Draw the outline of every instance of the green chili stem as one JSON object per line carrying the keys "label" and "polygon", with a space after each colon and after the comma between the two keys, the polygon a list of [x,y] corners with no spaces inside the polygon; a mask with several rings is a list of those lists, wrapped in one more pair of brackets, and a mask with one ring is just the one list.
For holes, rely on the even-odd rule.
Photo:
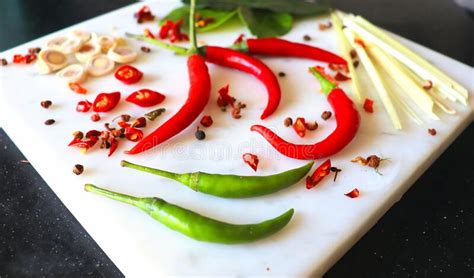
{"label": "green chili stem", "polygon": [[199,49],[197,45],[197,39],[195,27],[195,14],[196,4],[196,0],[191,0],[190,3],[189,23],[190,42],[191,46],[188,52],[189,54],[194,53]]}
{"label": "green chili stem", "polygon": [[125,160],[122,160],[120,164],[121,164],[122,167],[125,167],[134,169],[152,174],[168,178],[175,180],[179,182],[182,182],[181,176],[182,177],[187,174],[181,174],[170,172],[163,170],[153,168],[140,165],[129,162]]}
{"label": "green chili stem", "polygon": [[317,78],[320,83],[322,88],[322,92],[327,95],[337,86],[326,78],[320,73],[315,69],[312,67],[309,68],[309,69],[312,74]]}
{"label": "green chili stem", "polygon": [[152,44],[164,49],[167,49],[172,51],[179,55],[186,55],[197,52],[195,51],[197,50],[188,49],[184,47],[169,44],[160,40],[150,38],[143,35],[139,35],[130,33],[125,33],[126,37],[132,38]]}
{"label": "green chili stem", "polygon": [[140,202],[140,198],[107,190],[103,188],[100,188],[92,184],[85,184],[84,189],[88,192],[93,192],[102,195],[111,199],[115,200],[132,205],[137,206]]}

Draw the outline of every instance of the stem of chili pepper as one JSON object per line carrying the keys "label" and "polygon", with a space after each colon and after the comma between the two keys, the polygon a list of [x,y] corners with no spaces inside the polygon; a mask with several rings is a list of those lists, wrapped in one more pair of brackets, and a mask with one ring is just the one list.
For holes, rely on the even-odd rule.
{"label": "stem of chili pepper", "polygon": [[157,221],[174,230],[194,239],[202,241],[230,244],[244,243],[254,241],[271,235],[277,232],[287,225],[295,212],[293,208],[276,217],[256,224],[245,224],[241,225],[228,223],[215,220],[178,206],[171,204],[160,198],[156,198],[148,197],[140,198],[115,192],[89,184],[85,184],[85,191],[99,194],[109,198],[115,200],[129,204],[139,208]]}
{"label": "stem of chili pepper", "polygon": [[191,0],[190,3],[189,23],[190,43],[191,47],[188,51],[189,55],[200,51],[197,45],[196,31],[195,28],[195,16],[196,4],[196,0]]}
{"label": "stem of chili pepper", "polygon": [[336,85],[323,76],[322,74],[313,67],[310,67],[309,70],[313,75],[314,76],[317,78],[321,85],[321,90],[324,94],[328,95],[335,87],[336,89]]}
{"label": "stem of chili pepper", "polygon": [[172,179],[183,184],[196,191],[216,196],[227,198],[242,198],[259,196],[273,193],[288,187],[296,183],[304,177],[310,170],[314,162],[310,162],[303,166],[285,171],[277,174],[266,176],[248,176],[228,175],[204,173],[205,172],[184,173],[180,174],[139,165],[123,160],[121,166]]}
{"label": "stem of chili pepper", "polygon": [[157,46],[161,48],[167,49],[172,51],[176,54],[181,55],[187,55],[191,54],[189,49],[184,47],[173,45],[160,40],[150,38],[143,35],[139,35],[130,33],[125,33],[126,37],[132,38],[135,39],[149,43]]}

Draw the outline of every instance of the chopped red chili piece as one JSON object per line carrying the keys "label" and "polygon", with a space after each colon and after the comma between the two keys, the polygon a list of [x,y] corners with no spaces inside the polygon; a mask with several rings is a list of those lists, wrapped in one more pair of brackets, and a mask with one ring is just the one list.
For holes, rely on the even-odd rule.
{"label": "chopped red chili piece", "polygon": [[96,130],[91,130],[87,132],[85,136],[85,138],[96,137],[102,136],[101,135],[102,133],[100,131]]}
{"label": "chopped red chili piece", "polygon": [[207,115],[206,115],[201,119],[200,124],[203,125],[205,127],[209,127],[213,124],[213,120],[211,116]]}
{"label": "chopped red chili piece", "polygon": [[330,82],[334,84],[336,87],[338,84],[339,83],[335,81],[334,78],[325,72],[325,68],[320,66],[316,66],[312,68],[314,69],[319,73],[326,79]]}
{"label": "chopped red chili piece", "polygon": [[99,140],[98,137],[90,137],[85,140],[77,139],[79,138],[74,138],[73,141],[67,146],[71,146],[80,148],[85,151],[86,151],[93,147],[97,142]]}
{"label": "chopped red chili piece", "polygon": [[100,121],[101,118],[99,114],[97,112],[95,115],[94,113],[91,117],[91,120],[94,122]]}
{"label": "chopped red chili piece", "polygon": [[76,110],[78,112],[88,112],[92,106],[92,103],[86,100],[82,101],[80,101],[77,103]]}
{"label": "chopped red chili piece", "polygon": [[25,63],[28,64],[36,60],[37,56],[34,54],[28,54],[24,56],[25,60]]}
{"label": "chopped red chili piece", "polygon": [[114,76],[120,81],[126,84],[132,84],[136,83],[141,80],[142,76],[143,78],[143,73],[136,68],[132,66],[128,65],[123,65],[117,69]]}
{"label": "chopped red chili piece", "polygon": [[173,24],[170,30],[170,36],[169,38],[170,42],[175,43],[173,42],[185,41],[189,40],[187,34],[182,33],[181,30],[181,26],[183,22],[183,21],[182,17],[181,19],[177,21],[174,23]]}
{"label": "chopped red chili piece", "polygon": [[364,48],[366,48],[365,42],[361,39],[357,38],[356,39],[355,37],[354,42],[358,44]]}
{"label": "chopped red chili piece", "polygon": [[121,96],[120,92],[113,92],[111,93],[102,93],[98,94],[93,104],[93,111],[96,112],[107,112],[115,108],[119,101]]}
{"label": "chopped red chili piece", "polygon": [[165,96],[155,91],[154,91],[147,89],[142,89],[135,92],[134,92],[126,98],[126,101],[130,102],[142,107],[148,107],[156,105],[162,102],[165,98]]}
{"label": "chopped red chili piece", "polygon": [[242,33],[234,40],[233,45],[236,45],[242,43],[245,37],[245,34]]}
{"label": "chopped red chili piece", "polygon": [[330,63],[329,65],[328,63],[328,68],[334,71],[340,71],[349,72],[349,70],[346,64],[336,64]]}
{"label": "chopped red chili piece", "polygon": [[343,82],[351,79],[351,78],[339,72],[338,71],[334,78],[336,81],[340,81]]}
{"label": "chopped red chili piece", "polygon": [[230,104],[232,107],[234,106],[235,98],[229,95],[229,84],[228,84],[221,88],[220,88],[218,92],[219,94],[217,101],[217,103],[219,107],[225,107]]}
{"label": "chopped red chili piece", "polygon": [[310,189],[314,187],[326,176],[330,174],[331,168],[331,163],[330,159],[328,159],[320,165],[311,176],[308,176],[306,180],[306,189]]}
{"label": "chopped red chili piece", "polygon": [[372,100],[368,98],[366,98],[363,105],[363,109],[367,112],[369,113],[373,113],[374,112],[373,108],[373,104],[374,104],[373,100]]}
{"label": "chopped red chili piece", "polygon": [[144,35],[149,38],[154,39],[155,39],[155,37],[149,28],[145,28],[144,31]]}
{"label": "chopped red chili piece", "polygon": [[435,136],[437,133],[436,129],[432,128],[429,128],[428,131],[429,134],[433,136]]}
{"label": "chopped red chili piece", "polygon": [[138,129],[131,127],[126,127],[125,130],[125,137],[129,140],[133,142],[135,142],[140,141],[143,137],[144,135],[142,131]]}
{"label": "chopped red chili piece", "polygon": [[423,88],[426,90],[430,90],[433,86],[433,82],[430,80],[425,81],[428,83],[424,85],[423,84]]}
{"label": "chopped red chili piece", "polygon": [[75,92],[81,94],[85,94],[89,91],[83,87],[78,83],[77,82],[73,82],[68,84],[70,89]]}
{"label": "chopped red chili piece", "polygon": [[152,13],[149,7],[145,5],[136,13],[135,12],[134,16],[137,20],[137,23],[142,23],[148,21],[153,21],[155,17]]}
{"label": "chopped red chili piece", "polygon": [[146,127],[146,119],[144,117],[140,117],[138,118],[132,123],[131,127],[140,128]]}
{"label": "chopped red chili piece", "polygon": [[325,23],[327,24],[321,23],[319,25],[319,30],[323,31],[331,28],[332,26],[332,22],[328,21],[330,22]]}
{"label": "chopped red chili piece", "polygon": [[250,153],[245,153],[242,157],[245,163],[249,165],[254,171],[257,171],[257,167],[258,167],[259,160],[258,156]]}
{"label": "chopped red chili piece", "polygon": [[166,39],[168,36],[169,32],[174,24],[173,21],[169,20],[165,20],[167,21],[162,25],[161,26],[160,30],[158,35],[160,39]]}
{"label": "chopped red chili piece", "polygon": [[25,57],[23,55],[17,54],[13,56],[13,63],[17,64],[24,63],[25,61]]}
{"label": "chopped red chili piece", "polygon": [[122,128],[127,128],[131,126],[130,124],[124,121],[119,121],[117,124]]}
{"label": "chopped red chili piece", "polygon": [[118,146],[118,140],[115,138],[111,138],[110,141],[110,146],[108,156],[109,157],[114,153]]}
{"label": "chopped red chili piece", "polygon": [[349,192],[344,194],[345,195],[351,198],[355,198],[359,197],[360,193],[360,191],[356,188],[353,189],[353,190]]}
{"label": "chopped red chili piece", "polygon": [[295,131],[300,137],[304,137],[306,133],[306,126],[305,119],[301,117],[298,117],[295,122],[293,126],[293,127]]}

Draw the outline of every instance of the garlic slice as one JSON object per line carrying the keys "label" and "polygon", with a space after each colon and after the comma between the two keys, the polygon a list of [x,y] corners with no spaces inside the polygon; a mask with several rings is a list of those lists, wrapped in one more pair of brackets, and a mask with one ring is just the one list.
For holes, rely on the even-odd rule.
{"label": "garlic slice", "polygon": [[95,40],[96,43],[101,47],[101,51],[106,54],[108,50],[114,46],[115,42],[115,38],[111,36],[107,35],[101,35],[103,36],[98,36]]}
{"label": "garlic slice", "polygon": [[70,36],[76,38],[80,39],[83,43],[84,43],[90,40],[91,36],[91,33],[87,31],[78,29],[77,29],[70,31]]}
{"label": "garlic slice", "polygon": [[63,69],[57,73],[57,76],[61,79],[68,83],[81,82],[85,81],[87,75],[83,66],[79,64],[72,64]]}
{"label": "garlic slice", "polygon": [[75,55],[76,59],[80,62],[84,63],[90,58],[97,55],[101,52],[100,46],[95,43],[91,42],[89,42],[82,45],[82,46]]}
{"label": "garlic slice", "polygon": [[113,47],[108,51],[108,57],[115,62],[120,63],[129,63],[135,61],[137,57],[138,53],[131,48],[132,47],[126,46],[117,46],[117,45]]}
{"label": "garlic slice", "polygon": [[108,55],[98,55],[88,59],[86,63],[86,69],[89,74],[93,76],[101,76],[109,73],[113,71],[115,64],[111,59],[106,56]]}
{"label": "garlic slice", "polygon": [[53,49],[61,51],[63,43],[67,41],[68,39],[68,37],[64,36],[58,36],[60,37],[56,37],[50,40],[46,43],[46,48]]}
{"label": "garlic slice", "polygon": [[38,55],[38,60],[36,66],[40,74],[45,74],[53,72],[61,69],[65,67],[68,63],[66,55],[61,52],[57,50],[51,49],[47,49],[41,51]]}
{"label": "garlic slice", "polygon": [[63,43],[61,46],[61,51],[65,54],[70,54],[78,51],[81,47],[83,43],[79,38],[70,38],[63,42]]}

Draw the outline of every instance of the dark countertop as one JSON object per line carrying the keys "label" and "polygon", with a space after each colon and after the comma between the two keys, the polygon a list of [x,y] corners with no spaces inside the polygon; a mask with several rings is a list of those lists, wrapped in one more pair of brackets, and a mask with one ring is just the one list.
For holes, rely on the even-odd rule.
{"label": "dark countertop", "polygon": [[[473,243],[474,225],[474,179],[473,170],[474,146],[474,126],[472,123],[448,149],[413,186],[403,197],[325,276],[332,277],[474,277]],[[4,132],[0,130],[0,277],[37,276],[123,276],[120,272],[102,251],[30,165],[21,162],[24,157]],[[474,62],[473,52],[474,38],[474,20],[450,0],[390,0],[368,0],[362,1],[334,0],[334,6],[343,10],[361,14],[378,25],[472,66]],[[129,0],[73,0],[69,1],[1,0],[0,5],[0,50],[4,50],[68,26],[133,2]]]}

